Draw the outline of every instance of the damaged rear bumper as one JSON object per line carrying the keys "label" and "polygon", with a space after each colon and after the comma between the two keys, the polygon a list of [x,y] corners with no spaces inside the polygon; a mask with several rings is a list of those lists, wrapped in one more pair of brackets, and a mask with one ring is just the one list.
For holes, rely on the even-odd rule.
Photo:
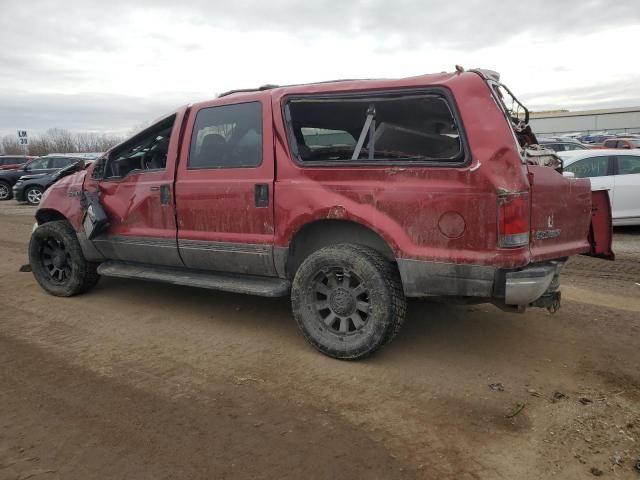
{"label": "damaged rear bumper", "polygon": [[406,297],[420,297],[441,296],[482,298],[497,305],[524,307],[537,306],[548,308],[549,304],[558,305],[559,274],[565,261],[552,261],[530,265],[520,269],[509,270],[486,266],[442,263],[405,259],[396,259],[403,283]]}
{"label": "damaged rear bumper", "polygon": [[540,264],[517,271],[505,273],[505,288],[504,303],[508,305],[528,305],[533,303],[549,291],[553,281],[558,276],[563,264],[562,262],[547,262],[549,263]]}

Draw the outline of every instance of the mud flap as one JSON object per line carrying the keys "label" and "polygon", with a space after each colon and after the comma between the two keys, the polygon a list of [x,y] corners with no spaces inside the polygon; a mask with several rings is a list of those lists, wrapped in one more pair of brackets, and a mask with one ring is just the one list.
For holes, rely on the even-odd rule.
{"label": "mud flap", "polygon": [[82,205],[85,210],[83,221],[83,229],[88,240],[91,240],[108,227],[109,223],[107,214],[100,204],[97,192],[88,192],[84,191],[82,199]]}
{"label": "mud flap", "polygon": [[611,204],[609,199],[609,195],[607,190],[592,191],[592,213],[589,234],[589,242],[591,246],[590,252],[585,255],[611,260],[615,260],[615,255],[612,249],[612,225]]}

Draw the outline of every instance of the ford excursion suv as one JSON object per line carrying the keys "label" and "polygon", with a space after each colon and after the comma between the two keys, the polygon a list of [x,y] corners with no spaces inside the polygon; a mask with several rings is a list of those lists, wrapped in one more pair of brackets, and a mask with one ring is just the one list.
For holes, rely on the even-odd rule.
{"label": "ford excursion suv", "polygon": [[396,336],[405,318],[407,297],[448,297],[457,301],[490,302],[508,311],[522,311],[528,307],[559,308],[559,273],[570,255],[587,254],[612,259],[610,210],[607,192],[591,192],[589,180],[563,176],[561,159],[539,145],[528,124],[528,111],[501,82],[496,72],[458,68],[454,72],[390,80],[351,80],[231,91],[214,100],[182,107],[114,148],[88,168],[58,181],[43,194],[29,247],[30,266],[39,284],[52,295],[69,296],[89,291],[101,276],[133,278],[272,297],[290,295],[293,315],[306,340],[321,352],[339,359],[358,359],[373,352]]}

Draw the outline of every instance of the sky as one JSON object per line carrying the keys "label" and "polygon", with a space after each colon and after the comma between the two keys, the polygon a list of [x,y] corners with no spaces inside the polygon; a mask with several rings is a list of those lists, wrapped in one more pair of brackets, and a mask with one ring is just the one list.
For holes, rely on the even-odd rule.
{"label": "sky", "polygon": [[0,0],[0,135],[13,134],[19,128],[35,133],[54,127],[72,130],[125,134],[184,104],[209,99],[226,90],[270,84],[287,84],[345,78],[390,78],[453,70],[455,66],[491,68],[531,110],[565,109],[574,110],[640,105],[640,9],[639,0],[530,0],[526,1],[460,0],[447,2],[427,0],[275,0],[267,1],[220,0],[76,0],[38,1]]}

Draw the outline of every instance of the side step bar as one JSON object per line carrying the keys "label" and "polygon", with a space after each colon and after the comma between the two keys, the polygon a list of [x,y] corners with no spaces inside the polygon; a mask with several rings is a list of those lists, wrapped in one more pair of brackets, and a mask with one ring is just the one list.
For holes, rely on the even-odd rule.
{"label": "side step bar", "polygon": [[207,272],[175,268],[162,267],[151,265],[127,263],[119,261],[107,261],[98,266],[98,273],[105,276],[148,280],[185,286],[189,286],[236,293],[247,294],[269,297],[279,297],[288,295],[291,285],[289,281],[284,279],[244,275],[238,275],[214,272]]}

